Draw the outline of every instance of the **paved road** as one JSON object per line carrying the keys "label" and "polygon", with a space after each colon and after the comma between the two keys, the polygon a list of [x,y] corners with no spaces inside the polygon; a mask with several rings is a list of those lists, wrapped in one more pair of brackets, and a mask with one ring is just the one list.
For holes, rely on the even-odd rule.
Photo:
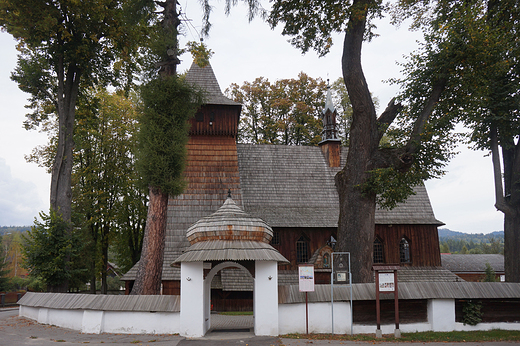
{"label": "paved road", "polygon": [[[84,344],[102,346],[110,345],[127,346],[143,345],[156,346],[228,346],[232,345],[251,346],[321,346],[360,345],[368,346],[373,343],[320,340],[292,339],[282,339],[271,337],[255,337],[251,332],[214,332],[201,339],[186,339],[176,335],[136,335],[114,334],[84,334],[73,330],[46,325],[41,325],[32,320],[22,317],[18,317],[18,309],[0,309],[0,346],[20,346],[24,345],[39,346],[73,345]],[[501,342],[499,343],[465,343],[464,346],[510,346],[514,343]],[[381,343],[385,346],[424,346],[424,343]],[[427,346],[446,346],[450,343],[428,343]]]}

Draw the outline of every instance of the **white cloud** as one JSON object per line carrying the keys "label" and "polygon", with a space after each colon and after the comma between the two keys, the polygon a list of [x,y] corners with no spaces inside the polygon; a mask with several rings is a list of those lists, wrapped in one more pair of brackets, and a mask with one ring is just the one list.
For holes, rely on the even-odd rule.
{"label": "white cloud", "polygon": [[37,186],[32,182],[19,179],[12,176],[10,167],[6,163],[5,159],[0,158],[0,225],[13,226],[22,226],[31,225],[41,209],[42,202],[38,194]]}

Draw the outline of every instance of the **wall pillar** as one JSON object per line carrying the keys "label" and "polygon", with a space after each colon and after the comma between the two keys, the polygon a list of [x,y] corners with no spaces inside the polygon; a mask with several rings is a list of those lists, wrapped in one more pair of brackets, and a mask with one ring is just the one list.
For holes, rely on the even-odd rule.
{"label": "wall pillar", "polygon": [[104,316],[104,311],[94,310],[84,310],[82,322],[82,326],[81,333],[99,334],[103,332]]}
{"label": "wall pillar", "polygon": [[429,299],[428,302],[428,322],[430,323],[432,331],[440,332],[445,331],[453,331],[455,328],[455,299]]}
{"label": "wall pillar", "polygon": [[262,336],[278,336],[278,277],[277,269],[279,264],[275,261],[255,261],[254,297],[254,327],[255,335]]}
{"label": "wall pillar", "polygon": [[181,262],[181,286],[180,321],[180,335],[186,337],[200,337],[204,336],[204,293],[203,270],[203,262]]}

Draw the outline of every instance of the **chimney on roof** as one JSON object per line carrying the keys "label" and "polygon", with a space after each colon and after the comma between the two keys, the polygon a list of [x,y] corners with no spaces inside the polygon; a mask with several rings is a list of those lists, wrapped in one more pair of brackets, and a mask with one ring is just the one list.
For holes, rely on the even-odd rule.
{"label": "chimney on roof", "polygon": [[322,134],[322,140],[319,144],[320,147],[329,167],[340,167],[340,146],[341,140],[337,138],[336,120],[337,112],[333,104],[330,89],[330,85],[327,91],[325,108],[322,112],[323,129]]}

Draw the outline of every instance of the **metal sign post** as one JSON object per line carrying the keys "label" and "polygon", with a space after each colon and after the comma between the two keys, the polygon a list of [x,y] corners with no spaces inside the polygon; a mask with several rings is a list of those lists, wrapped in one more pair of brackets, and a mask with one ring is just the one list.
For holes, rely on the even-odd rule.
{"label": "metal sign post", "polygon": [[348,285],[350,289],[350,318],[351,324],[350,329],[351,333],[349,334],[353,335],[353,315],[352,292],[352,276],[351,269],[350,252],[332,252],[331,265],[332,269],[331,274],[331,304],[332,326],[332,334],[334,334],[334,284],[339,285]]}
{"label": "metal sign post", "polygon": [[306,334],[309,334],[308,329],[308,292],[314,292],[314,265],[310,265],[301,264],[298,269],[299,269],[299,292],[305,292],[306,302]]}

